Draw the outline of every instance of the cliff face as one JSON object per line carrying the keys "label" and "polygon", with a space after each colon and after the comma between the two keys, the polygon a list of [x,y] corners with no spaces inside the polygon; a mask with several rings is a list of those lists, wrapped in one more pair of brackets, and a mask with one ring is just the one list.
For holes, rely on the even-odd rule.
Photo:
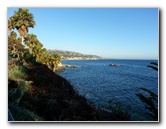
{"label": "cliff face", "polygon": [[48,50],[47,52],[52,54],[59,53],[57,54],[61,55],[62,59],[67,60],[95,60],[102,59],[100,56],[92,55],[83,54],[75,52],[70,51],[58,50]]}

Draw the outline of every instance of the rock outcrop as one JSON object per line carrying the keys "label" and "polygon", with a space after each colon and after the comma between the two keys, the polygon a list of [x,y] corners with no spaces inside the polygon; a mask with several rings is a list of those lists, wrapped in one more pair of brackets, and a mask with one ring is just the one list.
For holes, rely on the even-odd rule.
{"label": "rock outcrop", "polygon": [[77,66],[73,65],[66,65],[67,68],[77,68]]}
{"label": "rock outcrop", "polygon": [[111,64],[108,66],[119,66],[119,64]]}

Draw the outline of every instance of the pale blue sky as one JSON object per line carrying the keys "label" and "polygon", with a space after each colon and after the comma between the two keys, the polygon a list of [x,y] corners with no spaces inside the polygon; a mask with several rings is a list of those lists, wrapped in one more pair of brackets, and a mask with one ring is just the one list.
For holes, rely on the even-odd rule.
{"label": "pale blue sky", "polygon": [[[34,29],[29,29],[29,33],[32,33],[36,35],[45,48],[50,49],[56,49],[73,51],[88,54],[98,55],[105,58],[124,59],[158,59],[158,53],[159,49],[158,47],[159,43],[158,30],[158,8],[28,8],[30,13],[34,14],[34,20],[36,21],[36,25]],[[18,11],[18,8],[8,8],[8,18],[14,14],[14,10]]]}

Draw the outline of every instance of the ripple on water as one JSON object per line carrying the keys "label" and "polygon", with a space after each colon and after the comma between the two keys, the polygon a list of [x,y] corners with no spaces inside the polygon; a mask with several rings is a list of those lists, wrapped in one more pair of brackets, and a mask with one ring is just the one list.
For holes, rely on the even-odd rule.
{"label": "ripple on water", "polygon": [[[128,60],[98,60],[96,61],[65,61],[62,63],[69,64],[73,64],[78,66],[78,68],[74,69],[68,69],[65,71],[59,74],[67,79],[71,81],[71,82],[75,87],[78,92],[85,97],[91,102],[92,102],[97,105],[99,105],[108,104],[108,100],[112,99],[123,102],[126,106],[130,104],[132,108],[131,112],[131,116],[132,120],[147,120],[145,121],[152,120],[149,118],[144,114],[145,110],[144,105],[138,98],[135,94],[142,91],[138,88],[143,87],[151,90],[157,94],[158,92],[158,73],[155,71],[147,67],[151,61],[142,60],[134,60],[136,61]],[[119,64],[120,64],[120,66],[114,67],[107,66],[112,63]],[[86,66],[86,68],[80,67],[82,66]]]}

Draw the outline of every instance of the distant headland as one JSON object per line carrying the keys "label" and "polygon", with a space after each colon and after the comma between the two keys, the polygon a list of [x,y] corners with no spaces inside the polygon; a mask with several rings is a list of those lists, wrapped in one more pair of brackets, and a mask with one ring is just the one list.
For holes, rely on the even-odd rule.
{"label": "distant headland", "polygon": [[95,60],[104,59],[101,57],[96,55],[92,55],[84,54],[76,52],[71,51],[61,50],[54,49],[52,50],[50,49],[46,51],[51,54],[59,53],[58,54],[60,55],[62,60]]}

